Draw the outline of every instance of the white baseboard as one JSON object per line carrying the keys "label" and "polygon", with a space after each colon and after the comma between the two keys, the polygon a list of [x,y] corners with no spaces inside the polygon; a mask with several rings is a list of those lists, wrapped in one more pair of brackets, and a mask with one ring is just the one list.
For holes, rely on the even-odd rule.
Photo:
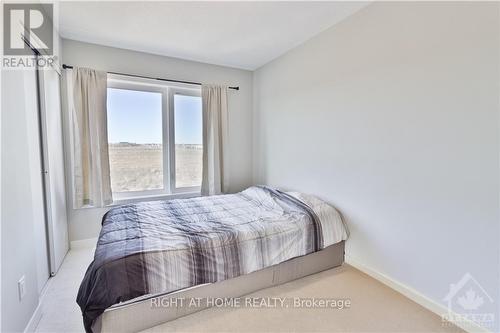
{"label": "white baseboard", "polygon": [[88,238],[90,239],[75,240],[70,242],[70,249],[88,249],[93,248],[96,246],[97,242],[97,238]]}
{"label": "white baseboard", "polygon": [[[350,265],[384,284],[407,297],[425,308],[441,317],[449,313],[447,307],[433,300],[414,289],[392,278],[369,267],[358,260],[346,254],[345,258],[345,262]],[[452,322],[457,326],[466,331],[472,333],[491,333],[491,331],[468,319],[454,312],[452,318],[460,319]]]}
{"label": "white baseboard", "polygon": [[25,328],[23,332],[26,333],[36,332],[35,331],[42,317],[41,305],[41,301],[39,301],[37,306],[33,314]]}
{"label": "white baseboard", "polygon": [[38,325],[43,315],[43,313],[41,307],[44,298],[49,287],[53,281],[53,277],[50,277],[47,281],[45,285],[42,289],[40,293],[38,302],[37,306],[23,332],[28,333],[35,332]]}

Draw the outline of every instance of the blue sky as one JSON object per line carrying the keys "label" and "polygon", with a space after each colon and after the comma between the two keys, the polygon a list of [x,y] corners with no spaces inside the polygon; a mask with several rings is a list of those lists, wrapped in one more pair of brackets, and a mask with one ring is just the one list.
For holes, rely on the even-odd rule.
{"label": "blue sky", "polygon": [[175,118],[175,143],[202,144],[202,105],[200,97],[179,95],[175,95],[174,100]]}
{"label": "blue sky", "polygon": [[[162,101],[162,97],[160,93],[147,92],[108,88],[108,141],[111,143],[126,142],[137,143],[162,143],[162,117],[161,113]],[[202,144],[201,98],[188,96],[175,95],[174,101],[175,115],[175,143],[192,144]]]}

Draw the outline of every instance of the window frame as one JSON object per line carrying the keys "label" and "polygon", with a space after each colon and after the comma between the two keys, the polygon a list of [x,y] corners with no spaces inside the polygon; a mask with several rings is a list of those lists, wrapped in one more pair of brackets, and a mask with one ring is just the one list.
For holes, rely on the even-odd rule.
{"label": "window frame", "polygon": [[169,147],[170,153],[169,157],[170,165],[170,187],[171,185],[170,192],[173,194],[179,193],[194,192],[201,192],[201,183],[200,186],[182,187],[176,188],[176,170],[175,141],[175,95],[199,97],[201,98],[201,89],[194,89],[175,87],[169,87],[168,91],[169,109],[169,125],[170,123],[168,134],[169,132]]}
{"label": "window frame", "polygon": [[192,85],[175,83],[169,84],[156,82],[150,79],[124,77],[116,74],[108,74],[107,84],[107,88],[149,92],[160,93],[162,97],[162,154],[163,182],[163,189],[119,192],[113,192],[113,199],[114,203],[122,201],[129,201],[134,199],[153,198],[183,195],[199,195],[201,191],[201,185],[197,186],[176,188],[175,183],[176,176],[175,169],[175,124],[174,95],[176,94],[201,97],[201,88]]}

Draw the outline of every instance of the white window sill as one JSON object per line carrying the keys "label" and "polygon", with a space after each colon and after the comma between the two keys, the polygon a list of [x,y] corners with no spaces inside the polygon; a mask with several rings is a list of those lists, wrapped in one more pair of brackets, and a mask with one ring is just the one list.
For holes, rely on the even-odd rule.
{"label": "white window sill", "polygon": [[113,203],[105,207],[113,207],[125,204],[147,201],[178,199],[198,197],[201,196],[201,193],[197,191],[194,192],[187,192],[168,194],[161,194],[149,195],[130,197],[119,197],[114,199]]}

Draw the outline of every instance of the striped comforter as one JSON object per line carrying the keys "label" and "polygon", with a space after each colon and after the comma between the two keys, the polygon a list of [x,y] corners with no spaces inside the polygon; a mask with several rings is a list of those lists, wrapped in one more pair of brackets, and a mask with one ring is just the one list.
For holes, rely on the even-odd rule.
{"label": "striped comforter", "polygon": [[286,193],[267,187],[251,187],[246,190],[236,194],[163,201],[144,202],[120,206],[112,209],[104,216],[94,258],[85,275],[78,292],[77,301],[82,310],[85,328],[90,333],[93,321],[108,307],[137,297],[170,292],[204,283],[210,283],[239,276],[304,255],[320,250],[347,238],[347,231],[338,212],[331,206],[314,197],[296,193]]}

